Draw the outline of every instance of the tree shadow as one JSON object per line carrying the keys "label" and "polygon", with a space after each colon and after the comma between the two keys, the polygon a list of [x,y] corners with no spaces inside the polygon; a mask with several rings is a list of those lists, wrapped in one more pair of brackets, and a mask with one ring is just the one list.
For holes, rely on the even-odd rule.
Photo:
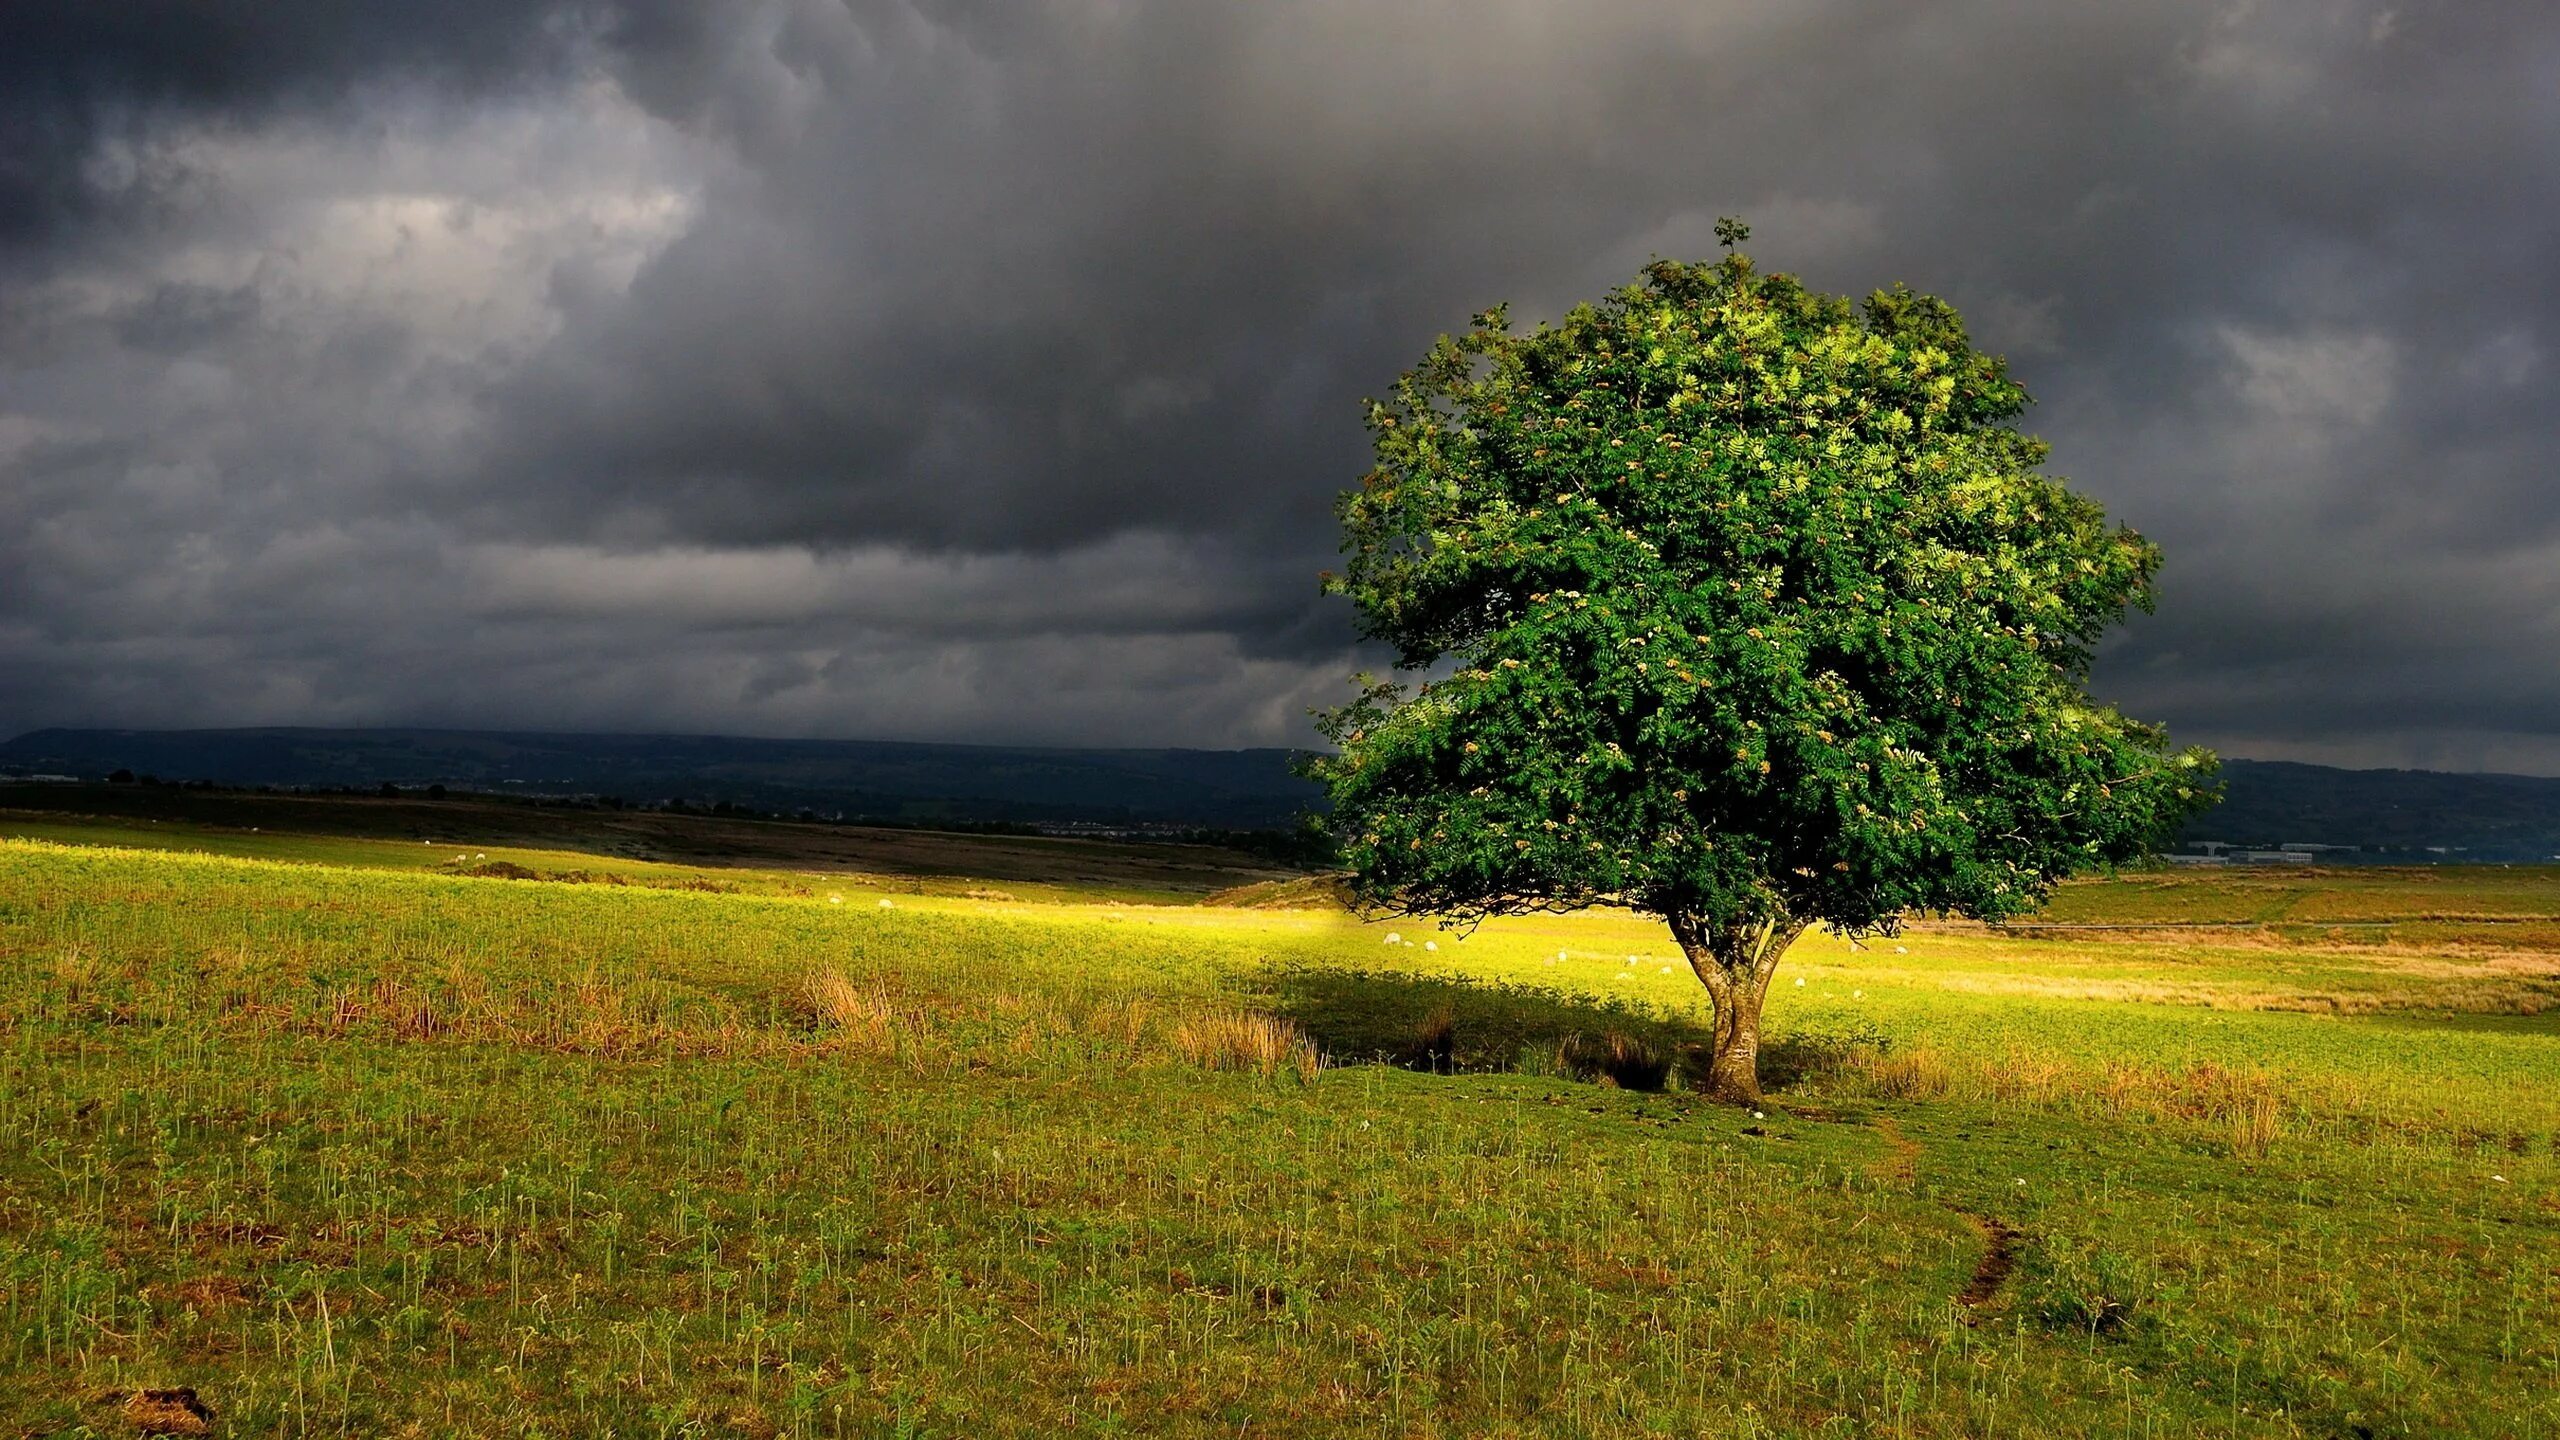
{"label": "tree shadow", "polygon": [[1637,1005],[1519,985],[1350,970],[1309,968],[1282,971],[1267,977],[1271,1007],[1303,1029],[1328,1056],[1341,1063],[1381,1063],[1434,1073],[1528,1073],[1608,1080],[1632,1089],[1661,1089],[1692,1049],[1703,1056],[1709,1033],[1702,1024]]}
{"label": "tree shadow", "polygon": [[[1271,1009],[1299,1026],[1333,1062],[1386,1064],[1436,1074],[1533,1074],[1611,1083],[1627,1089],[1660,1090],[1668,1084],[1701,1082],[1708,1069],[1710,1033],[1706,1017],[1671,1014],[1641,1003],[1518,984],[1321,967],[1287,968],[1263,977]],[[1789,1031],[1766,1036],[1760,1056],[1763,1085],[1778,1090],[1814,1080],[1843,1068],[1873,1036]]]}

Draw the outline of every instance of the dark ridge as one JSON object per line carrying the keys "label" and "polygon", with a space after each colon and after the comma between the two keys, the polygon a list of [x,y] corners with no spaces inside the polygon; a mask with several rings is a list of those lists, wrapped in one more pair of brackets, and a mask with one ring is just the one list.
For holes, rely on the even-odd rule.
{"label": "dark ridge", "polygon": [[[895,742],[412,729],[267,728],[181,731],[45,729],[0,744],[0,775],[60,774],[94,781],[121,772],[169,781],[300,789],[445,786],[500,794],[613,797],[638,806],[726,804],[771,814],[906,824],[1026,824],[1045,828],[1287,830],[1321,802],[1318,788],[1294,772],[1292,750],[1096,749]],[[2546,862],[2560,856],[2560,778],[2331,767],[2233,758],[2225,762],[2226,800],[2188,826],[2181,842],[2217,841],[2244,849],[2317,844],[2324,863]]]}
{"label": "dark ridge", "polygon": [[2356,852],[2321,854],[2325,862],[2547,861],[2560,857],[2560,778],[2404,770],[2352,770],[2300,763],[2233,759],[2224,761],[2224,803],[2191,822],[2181,839],[2255,847],[2307,844],[2356,846]]}
{"label": "dark ridge", "polygon": [[1292,752],[1282,750],[1088,749],[662,735],[566,734],[415,729],[261,729],[180,731],[46,729],[0,744],[0,774],[151,777],[163,781],[312,790],[439,786],[501,794],[612,797],[639,806],[728,804],[764,813],[810,812],[815,818],[899,822],[1014,822],[1049,827],[1287,829],[1316,802],[1318,791],[1292,770]]}

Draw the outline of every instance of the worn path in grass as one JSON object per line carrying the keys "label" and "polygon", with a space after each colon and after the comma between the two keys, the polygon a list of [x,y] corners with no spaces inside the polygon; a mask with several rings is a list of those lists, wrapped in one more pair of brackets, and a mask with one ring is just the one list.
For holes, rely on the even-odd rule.
{"label": "worn path in grass", "polygon": [[[1993,1216],[1950,1202],[1940,1202],[1969,1225],[1982,1237],[1982,1255],[1953,1302],[1967,1312],[1977,1311],[1995,1300],[2015,1267],[2020,1236],[2008,1224]],[[1868,1167],[1871,1174],[1881,1181],[1919,1193],[1923,1148],[1903,1133],[1890,1114],[1877,1113],[1864,1121],[1886,1143],[1886,1154]],[[1858,1123],[1852,1117],[1801,1105],[1793,1111],[1804,1118],[1834,1123]],[[1967,1313],[1967,1324],[1979,1323],[1979,1316]]]}

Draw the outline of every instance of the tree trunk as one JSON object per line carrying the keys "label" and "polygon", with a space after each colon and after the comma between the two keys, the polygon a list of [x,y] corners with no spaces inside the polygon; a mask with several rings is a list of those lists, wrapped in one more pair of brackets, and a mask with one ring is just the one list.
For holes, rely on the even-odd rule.
{"label": "tree trunk", "polygon": [[1707,1079],[1707,1093],[1711,1099],[1738,1105],[1755,1104],[1762,1100],[1757,1069],[1761,1014],[1767,986],[1763,983],[1735,985],[1730,1001],[1719,1005]]}
{"label": "tree trunk", "polygon": [[1713,1001],[1713,1027],[1706,1082],[1710,1098],[1738,1105],[1757,1104],[1761,1098],[1757,1069],[1763,1003],[1780,957],[1806,926],[1784,915],[1774,920],[1720,925],[1691,916],[1670,916],[1670,927]]}

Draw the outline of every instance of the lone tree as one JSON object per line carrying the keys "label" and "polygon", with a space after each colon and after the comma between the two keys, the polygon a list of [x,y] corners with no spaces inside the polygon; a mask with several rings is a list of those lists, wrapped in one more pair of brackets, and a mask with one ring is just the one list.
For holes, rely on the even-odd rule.
{"label": "lone tree", "polygon": [[1362,698],[1318,720],[1339,753],[1315,762],[1358,897],[1374,911],[1455,920],[1617,903],[1662,916],[1714,1003],[1707,1089],[1730,1101],[1755,1100],[1762,1004],[1781,955],[1809,925],[1887,936],[1913,911],[1996,919],[2034,907],[2061,878],[2142,855],[2216,794],[2213,759],[2086,697],[2092,647],[2132,604],[2148,608],[2159,551],[2040,469],[2047,446],[2015,428],[2028,399],[1999,358],[1974,350],[1949,304],[1897,286],[1858,305],[1754,268],[1731,221],[1719,263],[1653,263],[1636,283],[1524,335],[1499,307],[1435,346],[1369,413],[1376,467],[1339,503],[1348,573],[1325,578],[1406,669],[1447,674],[1409,686],[1362,678]]}

